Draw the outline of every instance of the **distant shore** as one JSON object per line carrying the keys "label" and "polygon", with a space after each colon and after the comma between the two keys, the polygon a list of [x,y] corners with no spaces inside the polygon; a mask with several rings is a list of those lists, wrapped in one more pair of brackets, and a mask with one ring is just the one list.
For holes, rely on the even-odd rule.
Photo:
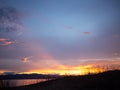
{"label": "distant shore", "polygon": [[14,74],[12,75],[0,75],[0,80],[4,80],[17,79],[48,79],[57,78],[61,76],[59,75],[54,75],[48,74],[50,75],[42,74]]}

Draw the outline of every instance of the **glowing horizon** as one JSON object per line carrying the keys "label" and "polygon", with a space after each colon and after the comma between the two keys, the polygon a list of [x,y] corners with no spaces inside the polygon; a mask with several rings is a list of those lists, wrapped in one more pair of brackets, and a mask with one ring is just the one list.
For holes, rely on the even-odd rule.
{"label": "glowing horizon", "polygon": [[[65,68],[56,67],[56,69],[52,69],[46,68],[40,70],[38,69],[34,70],[30,70],[26,72],[16,72],[12,71],[15,73],[20,74],[34,74],[32,73],[41,74],[51,74],[66,75],[82,75],[91,74],[95,74],[107,71],[112,70],[120,70],[120,68],[112,65],[110,66],[111,65],[107,66],[108,65],[104,66],[101,66],[92,64],[90,65],[82,65],[70,67],[71,66],[66,67],[68,66],[61,66]],[[6,72],[11,72],[9,71],[0,71],[1,74],[4,74]]]}

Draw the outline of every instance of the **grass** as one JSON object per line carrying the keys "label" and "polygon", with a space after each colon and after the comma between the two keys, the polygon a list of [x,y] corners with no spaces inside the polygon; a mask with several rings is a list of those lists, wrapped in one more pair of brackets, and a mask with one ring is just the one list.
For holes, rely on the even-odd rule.
{"label": "grass", "polygon": [[79,76],[67,76],[53,80],[48,81],[32,85],[19,87],[9,88],[1,88],[0,90],[120,90],[120,71],[116,70],[114,71],[110,71],[98,74],[91,75]]}

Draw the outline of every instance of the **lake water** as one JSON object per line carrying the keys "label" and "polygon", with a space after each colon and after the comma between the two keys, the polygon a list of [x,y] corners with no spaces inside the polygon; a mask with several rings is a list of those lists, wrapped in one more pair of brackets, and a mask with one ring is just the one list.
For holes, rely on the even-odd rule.
{"label": "lake water", "polygon": [[13,80],[0,80],[0,87],[10,87],[23,86],[27,85],[34,84],[41,82],[47,81],[49,79],[20,79],[16,80],[17,79]]}

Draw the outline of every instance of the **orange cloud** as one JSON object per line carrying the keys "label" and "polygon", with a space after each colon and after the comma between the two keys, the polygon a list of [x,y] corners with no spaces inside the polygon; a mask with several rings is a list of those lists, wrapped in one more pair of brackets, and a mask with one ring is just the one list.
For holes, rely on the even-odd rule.
{"label": "orange cloud", "polygon": [[4,46],[14,44],[15,42],[15,41],[8,39],[4,38],[0,38],[0,45]]}

